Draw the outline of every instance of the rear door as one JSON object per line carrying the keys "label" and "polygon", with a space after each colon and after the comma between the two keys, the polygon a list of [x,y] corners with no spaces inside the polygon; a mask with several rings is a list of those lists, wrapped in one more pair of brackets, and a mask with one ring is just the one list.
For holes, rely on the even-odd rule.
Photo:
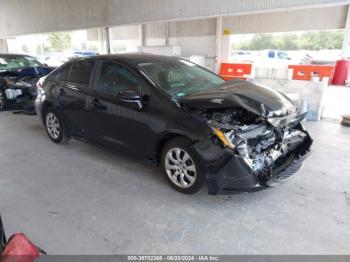
{"label": "rear door", "polygon": [[70,71],[70,75],[68,80],[64,86],[60,91],[60,97],[59,101],[70,130],[73,134],[77,135],[86,136],[86,137],[90,136],[89,128],[89,124],[87,108],[87,103],[89,99],[97,94],[95,90],[93,89],[91,83],[93,78],[94,60],[85,59],[83,60],[79,60],[73,63]]}

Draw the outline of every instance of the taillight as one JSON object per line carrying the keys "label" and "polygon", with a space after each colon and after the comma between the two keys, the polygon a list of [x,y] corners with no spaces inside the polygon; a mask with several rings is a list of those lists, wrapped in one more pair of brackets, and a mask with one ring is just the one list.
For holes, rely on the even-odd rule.
{"label": "taillight", "polygon": [[45,94],[44,89],[40,87],[39,88],[37,84],[37,99],[42,99]]}
{"label": "taillight", "polygon": [[42,77],[37,81],[36,86],[38,89],[43,87],[43,84],[46,78],[46,76],[45,76],[43,77]]}
{"label": "taillight", "polygon": [[37,98],[40,99],[45,95],[44,89],[43,88],[43,84],[46,78],[46,76],[45,76],[43,77],[42,77],[38,80],[36,84],[37,90]]}

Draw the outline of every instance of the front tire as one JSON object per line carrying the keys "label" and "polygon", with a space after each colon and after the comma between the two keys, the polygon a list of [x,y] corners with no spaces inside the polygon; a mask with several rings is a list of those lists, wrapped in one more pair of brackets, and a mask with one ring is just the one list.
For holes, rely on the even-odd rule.
{"label": "front tire", "polygon": [[5,91],[3,88],[0,88],[0,111],[5,110],[7,105],[7,101],[8,103]]}
{"label": "front tire", "polygon": [[170,185],[176,190],[182,193],[189,194],[194,194],[200,191],[205,181],[205,175],[202,169],[199,161],[197,155],[191,147],[189,141],[183,138],[177,138],[172,140],[166,144],[163,150],[161,159],[163,172],[165,175]]}
{"label": "front tire", "polygon": [[44,117],[44,121],[47,133],[49,137],[53,142],[58,144],[60,143],[64,143],[68,142],[68,138],[65,134],[64,126],[62,118],[57,110],[53,108],[48,108],[45,112]]}

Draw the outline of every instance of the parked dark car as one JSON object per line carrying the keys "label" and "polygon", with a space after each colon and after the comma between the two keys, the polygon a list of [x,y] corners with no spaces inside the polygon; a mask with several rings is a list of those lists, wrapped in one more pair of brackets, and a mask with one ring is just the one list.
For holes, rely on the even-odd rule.
{"label": "parked dark car", "polygon": [[51,140],[58,144],[73,136],[83,138],[97,143],[129,152],[161,164],[165,176],[173,187],[180,192],[191,194],[199,191],[206,181],[210,195],[230,191],[256,191],[286,180],[300,168],[304,159],[309,153],[312,140],[300,123],[306,115],[299,115],[297,109],[285,95],[266,87],[262,87],[240,80],[227,82],[204,68],[180,58],[141,54],[126,54],[87,58],[80,58],[65,64],[47,76],[36,100],[36,109],[44,124]]}
{"label": "parked dark car", "polygon": [[36,82],[43,76],[50,72],[55,68],[45,66],[38,61],[33,57],[27,55],[15,54],[0,54],[0,110],[6,109],[12,106],[29,106],[30,103],[34,106],[34,101],[37,95]]}

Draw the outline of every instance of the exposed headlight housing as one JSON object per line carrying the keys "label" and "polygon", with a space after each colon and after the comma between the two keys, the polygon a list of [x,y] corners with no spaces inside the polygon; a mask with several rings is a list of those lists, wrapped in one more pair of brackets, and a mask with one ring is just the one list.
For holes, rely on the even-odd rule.
{"label": "exposed headlight housing", "polygon": [[267,119],[267,120],[271,125],[275,127],[284,126],[288,125],[288,123],[289,123],[293,120],[294,116],[295,115],[290,114],[290,115],[283,117],[272,117]]}
{"label": "exposed headlight housing", "polygon": [[222,131],[221,132],[220,128],[215,126],[216,125],[209,121],[208,120],[208,124],[210,128],[211,128],[213,132],[219,139],[223,144],[226,148],[227,147],[231,149],[234,149],[235,147],[234,143],[233,145],[232,143],[228,136]]}

